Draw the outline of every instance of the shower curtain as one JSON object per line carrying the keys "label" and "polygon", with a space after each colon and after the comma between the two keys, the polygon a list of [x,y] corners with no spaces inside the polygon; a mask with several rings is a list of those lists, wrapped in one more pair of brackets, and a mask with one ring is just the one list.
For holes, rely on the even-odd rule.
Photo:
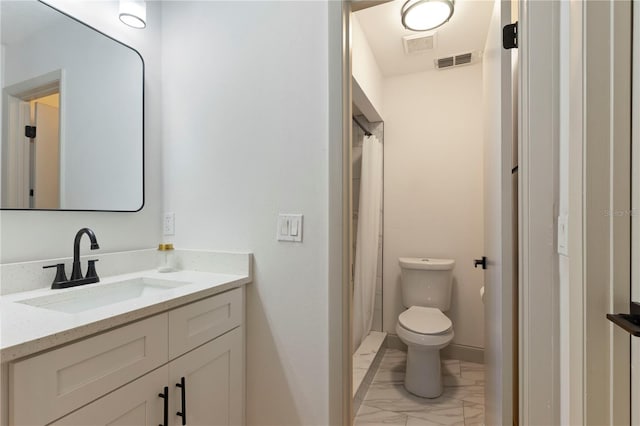
{"label": "shower curtain", "polygon": [[378,263],[379,228],[381,219],[383,147],[379,140],[374,136],[365,137],[363,145],[359,207],[356,238],[354,286],[353,295],[353,350],[355,351],[371,329],[373,321]]}

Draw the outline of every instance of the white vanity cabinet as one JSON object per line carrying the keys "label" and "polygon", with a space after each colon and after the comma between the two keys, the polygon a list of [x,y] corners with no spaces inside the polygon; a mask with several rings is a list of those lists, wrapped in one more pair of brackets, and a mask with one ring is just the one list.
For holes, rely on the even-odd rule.
{"label": "white vanity cabinet", "polygon": [[[244,425],[244,287],[239,287],[150,317],[25,359],[14,361],[9,364],[9,422],[16,425],[42,425],[46,424],[87,426],[92,425]],[[186,414],[186,424],[180,416],[178,412]]]}

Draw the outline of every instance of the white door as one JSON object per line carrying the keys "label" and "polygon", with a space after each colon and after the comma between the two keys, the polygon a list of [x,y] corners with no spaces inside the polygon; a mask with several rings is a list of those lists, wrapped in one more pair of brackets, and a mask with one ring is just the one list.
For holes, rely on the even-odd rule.
{"label": "white door", "polygon": [[[176,359],[169,364],[169,385],[171,389],[171,406],[169,424],[184,425],[182,416],[175,415],[179,412],[186,414],[186,424],[192,426],[209,426],[244,425],[243,403],[244,397],[244,383],[243,370],[244,364],[242,326]],[[185,392],[184,399],[181,392]]]}
{"label": "white door", "polygon": [[2,161],[2,208],[17,208],[24,209],[29,208],[29,197],[30,181],[29,177],[30,165],[30,139],[25,136],[25,125],[31,125],[30,104],[12,96],[7,97],[7,118],[6,139],[3,134]]}
{"label": "white door", "polygon": [[[123,426],[156,426],[164,424],[164,399],[159,396],[167,385],[168,368],[164,366],[99,399],[51,424],[57,426],[92,426],[96,425]],[[168,410],[166,414],[171,414]]]}
{"label": "white door", "polygon": [[36,103],[35,112],[36,137],[34,143],[34,150],[33,188],[34,193],[33,202],[33,207],[39,209],[56,209],[60,207],[60,161],[59,126],[59,108],[42,103]]}
{"label": "white door", "polygon": [[[640,304],[640,1],[634,0],[633,5],[634,20],[633,27],[633,68],[632,85],[633,89],[632,118],[632,154],[633,158],[632,165],[632,251],[631,255],[632,263],[632,278],[631,301]],[[631,415],[631,425],[640,425],[640,376],[640,337],[631,337]]]}
{"label": "white door", "polygon": [[484,275],[485,295],[485,425],[511,425],[513,420],[513,399],[514,395],[513,376],[514,353],[513,346],[514,315],[513,290],[513,236],[513,193],[512,184],[514,125],[512,81],[512,51],[502,48],[502,28],[511,22],[511,2],[496,0],[483,56],[484,115],[485,131],[484,139],[485,253],[487,260],[487,268]]}

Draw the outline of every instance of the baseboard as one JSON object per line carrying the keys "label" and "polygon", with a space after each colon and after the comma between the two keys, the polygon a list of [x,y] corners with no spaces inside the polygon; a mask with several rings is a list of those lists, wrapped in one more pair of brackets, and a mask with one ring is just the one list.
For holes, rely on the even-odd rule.
{"label": "baseboard", "polygon": [[481,364],[484,363],[484,349],[480,348],[463,345],[455,344],[451,344],[443,349],[441,353],[442,358],[447,359],[454,359],[468,362],[479,363]]}
{"label": "baseboard", "polygon": [[[484,349],[480,348],[456,344],[451,344],[445,348],[441,352],[442,359],[455,359],[469,362],[480,363],[484,363]],[[407,345],[402,342],[397,335],[387,334],[386,343],[387,348],[405,351],[407,350]]]}

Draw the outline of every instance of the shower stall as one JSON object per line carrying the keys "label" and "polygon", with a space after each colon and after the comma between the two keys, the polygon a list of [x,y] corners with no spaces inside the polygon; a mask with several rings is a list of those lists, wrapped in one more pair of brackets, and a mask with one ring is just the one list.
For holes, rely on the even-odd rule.
{"label": "shower stall", "polygon": [[386,334],[382,332],[382,264],[383,242],[383,151],[384,128],[383,122],[370,123],[363,115],[354,116],[352,130],[352,205],[353,235],[351,284],[353,295],[352,343],[353,347],[353,384],[354,412],[356,412],[372,378],[383,353]]}

